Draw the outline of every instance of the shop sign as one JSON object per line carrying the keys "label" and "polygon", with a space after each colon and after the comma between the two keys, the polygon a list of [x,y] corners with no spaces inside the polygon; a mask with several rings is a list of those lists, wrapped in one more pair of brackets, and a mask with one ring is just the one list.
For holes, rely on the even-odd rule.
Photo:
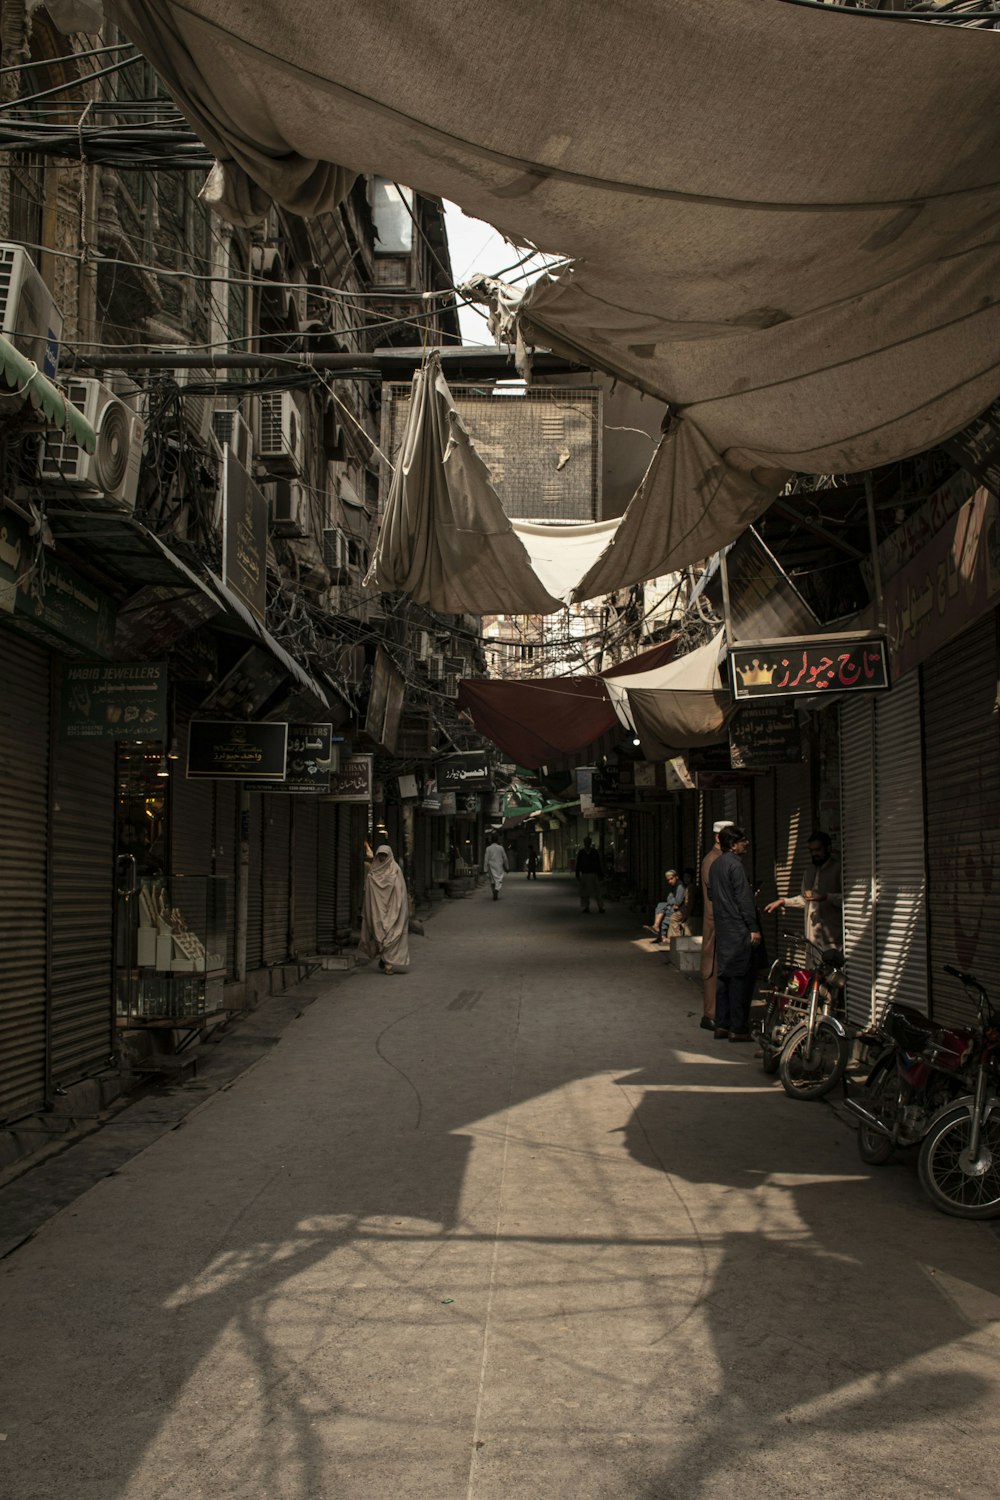
{"label": "shop sign", "polygon": [[795,638],[740,646],[729,651],[728,662],[733,695],[738,701],[760,697],[802,696],[825,692],[841,694],[863,691],[887,690],[889,686],[887,642],[881,635],[835,635],[812,638]]}
{"label": "shop sign", "polygon": [[802,761],[802,738],[794,704],[770,701],[742,705],[730,725],[729,754],[732,768],[738,770],[765,769]]}
{"label": "shop sign", "polygon": [[436,778],[432,776],[427,776],[424,781],[423,793],[420,804],[422,810],[431,813],[440,812],[441,795],[438,789]]}
{"label": "shop sign", "polygon": [[187,773],[188,779],[237,779],[257,781],[284,780],[288,735],[288,723],[236,723],[229,721],[192,720],[189,727]]}
{"label": "shop sign", "polygon": [[264,624],[266,609],[266,578],[268,523],[268,508],[266,498],[227,446],[223,474],[223,582],[246,606],[259,623]]}
{"label": "shop sign", "polygon": [[977,621],[1000,596],[1000,503],[987,489],[980,489],[923,551],[884,586],[883,595],[893,670],[897,677],[908,672]]}
{"label": "shop sign", "polygon": [[365,803],[372,801],[373,787],[373,756],[369,754],[351,755],[342,761],[337,771],[330,776],[330,799],[338,802]]}
{"label": "shop sign", "polygon": [[438,810],[440,815],[445,816],[455,816],[457,813],[457,798],[455,792],[441,792],[439,795],[440,805]]}
{"label": "shop sign", "polygon": [[332,745],[332,725],[289,723],[288,728],[286,771],[284,781],[254,783],[254,790],[266,792],[313,795],[326,795],[330,793],[331,774],[335,766],[337,752]]}
{"label": "shop sign", "polygon": [[450,756],[437,762],[436,769],[438,786],[442,791],[453,790],[489,790],[492,786],[488,762],[485,752],[468,752]]}
{"label": "shop sign", "polygon": [[701,791],[712,791],[741,788],[753,783],[746,774],[730,770],[726,772],[697,772],[694,777],[696,788]]}
{"label": "shop sign", "polygon": [[731,769],[730,750],[728,742],[724,742],[690,748],[686,753],[685,760],[689,772],[727,772]]}
{"label": "shop sign", "polygon": [[107,594],[58,560],[31,536],[27,525],[11,511],[0,512],[0,612],[13,615],[20,629],[50,644],[68,644],[105,659],[112,656],[114,645],[116,606]]}
{"label": "shop sign", "polygon": [[1000,398],[952,438],[940,445],[965,468],[975,475],[978,480],[996,495],[1000,495]]}
{"label": "shop sign", "polygon": [[476,816],[480,809],[480,799],[478,794],[455,794],[456,806],[456,812],[468,816]]}
{"label": "shop sign", "polygon": [[397,749],[405,691],[405,681],[383,649],[379,647],[376,651],[364,725],[364,731],[371,740],[391,753]]}
{"label": "shop sign", "polygon": [[219,603],[199,589],[179,593],[174,587],[165,585],[146,585],[119,610],[116,623],[115,646],[118,653],[146,656],[158,656],[164,653],[183,636],[219,614]]}
{"label": "shop sign", "polygon": [[695,782],[684,757],[678,756],[672,758],[666,762],[664,768],[666,788],[671,791],[690,790],[695,788]]}
{"label": "shop sign", "polygon": [[168,676],[166,665],[158,663],[74,663],[63,666],[61,689],[60,735],[63,740],[95,739],[165,740],[169,737],[167,692]]}

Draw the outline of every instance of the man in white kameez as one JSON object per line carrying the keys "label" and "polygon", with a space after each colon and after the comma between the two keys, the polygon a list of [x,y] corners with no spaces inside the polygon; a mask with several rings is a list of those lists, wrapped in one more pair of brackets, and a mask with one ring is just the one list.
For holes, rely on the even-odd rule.
{"label": "man in white kameez", "polygon": [[484,858],[484,868],[490,879],[493,900],[498,900],[500,890],[502,886],[504,874],[510,869],[506,853],[500,841],[490,841],[486,848]]}

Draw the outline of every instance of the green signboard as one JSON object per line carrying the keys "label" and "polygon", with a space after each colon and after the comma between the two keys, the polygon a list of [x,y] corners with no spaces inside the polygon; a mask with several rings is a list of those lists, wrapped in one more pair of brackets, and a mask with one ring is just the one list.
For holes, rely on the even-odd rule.
{"label": "green signboard", "polygon": [[64,740],[108,738],[142,740],[164,740],[168,739],[167,667],[159,663],[74,663],[65,664],[62,674],[60,733]]}

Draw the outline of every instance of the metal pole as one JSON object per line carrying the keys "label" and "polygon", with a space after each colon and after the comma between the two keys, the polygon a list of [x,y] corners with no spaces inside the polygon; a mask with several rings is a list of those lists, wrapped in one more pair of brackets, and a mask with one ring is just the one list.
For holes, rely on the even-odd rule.
{"label": "metal pole", "polygon": [[728,570],[725,550],[720,555],[720,573],[722,585],[725,636],[727,648],[731,649],[734,645],[732,626]]}
{"label": "metal pole", "polygon": [[881,628],[885,627],[885,615],[875,513],[872,478],[870,470],[865,476],[865,490],[869,537],[873,574],[873,588],[875,608],[875,625]]}

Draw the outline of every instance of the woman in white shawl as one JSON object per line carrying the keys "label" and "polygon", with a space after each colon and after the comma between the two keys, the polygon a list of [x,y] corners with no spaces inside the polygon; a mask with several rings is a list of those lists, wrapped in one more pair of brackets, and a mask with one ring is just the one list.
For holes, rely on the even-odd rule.
{"label": "woman in white shawl", "polygon": [[408,966],[408,898],[403,874],[388,845],[383,844],[377,847],[364,887],[360,948],[369,958],[378,956],[380,969],[388,975]]}

